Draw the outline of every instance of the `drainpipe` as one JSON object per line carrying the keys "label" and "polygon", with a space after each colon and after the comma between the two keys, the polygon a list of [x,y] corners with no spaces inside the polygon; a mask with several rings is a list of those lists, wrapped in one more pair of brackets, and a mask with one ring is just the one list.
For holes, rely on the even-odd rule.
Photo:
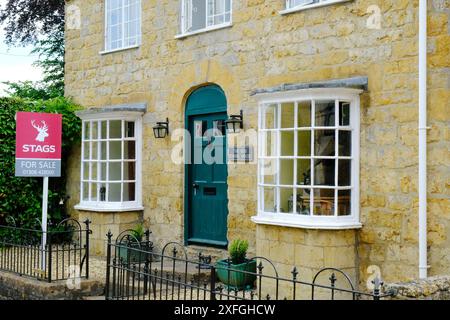
{"label": "drainpipe", "polygon": [[419,129],[419,176],[418,180],[419,196],[419,275],[420,279],[427,278],[428,267],[427,258],[427,172],[427,86],[427,0],[419,0]]}

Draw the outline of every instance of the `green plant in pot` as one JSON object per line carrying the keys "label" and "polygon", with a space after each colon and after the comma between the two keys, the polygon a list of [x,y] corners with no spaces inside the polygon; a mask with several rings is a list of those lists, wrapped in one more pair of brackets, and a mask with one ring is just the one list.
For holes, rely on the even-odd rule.
{"label": "green plant in pot", "polygon": [[242,290],[243,289],[247,289],[253,287],[254,282],[256,279],[256,260],[250,260],[246,257],[249,244],[248,241],[244,240],[236,239],[229,245],[229,252],[230,258],[228,259],[219,260],[216,264],[216,273],[219,280],[226,285],[234,289]]}
{"label": "green plant in pot", "polygon": [[149,243],[144,239],[145,233],[144,227],[141,223],[134,228],[135,229],[130,230],[130,234],[124,238],[124,239],[121,243],[121,247],[119,247],[119,256],[124,263],[142,263],[146,261],[146,259],[150,257],[150,253],[146,253],[150,250]]}

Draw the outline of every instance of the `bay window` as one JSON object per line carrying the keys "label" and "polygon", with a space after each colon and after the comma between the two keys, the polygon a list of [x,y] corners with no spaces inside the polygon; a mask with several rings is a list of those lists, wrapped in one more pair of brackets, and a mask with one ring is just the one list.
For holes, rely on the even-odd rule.
{"label": "bay window", "polygon": [[286,225],[325,228],[359,227],[359,97],[357,93],[353,94],[345,90],[326,90],[326,92],[318,91],[299,92],[288,97],[281,95],[271,100],[262,100],[259,109],[258,214],[254,221]]}
{"label": "bay window", "polygon": [[134,117],[104,117],[98,118],[91,118],[83,119],[82,126],[81,167],[80,204],[75,208],[99,211],[121,211],[141,209],[140,181],[141,119]]}
{"label": "bay window", "polygon": [[232,6],[232,0],[181,0],[181,35],[200,32],[227,26],[231,24]]}
{"label": "bay window", "polygon": [[105,0],[105,51],[112,51],[134,47],[140,45],[141,41],[141,0]]}

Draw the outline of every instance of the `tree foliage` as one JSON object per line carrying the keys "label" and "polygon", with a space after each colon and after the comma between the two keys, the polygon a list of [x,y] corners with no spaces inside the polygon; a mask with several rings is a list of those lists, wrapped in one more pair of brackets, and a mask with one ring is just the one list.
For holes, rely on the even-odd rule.
{"label": "tree foliage", "polygon": [[6,44],[15,44],[19,43],[23,45],[30,44],[36,44],[39,40],[39,35],[44,35],[53,36],[64,32],[64,0],[8,0],[6,4],[0,11],[0,24],[5,25],[6,39]]}
{"label": "tree foliage", "polygon": [[59,204],[66,196],[66,166],[68,157],[73,146],[80,142],[81,122],[74,112],[78,107],[69,100],[62,98],[57,98],[49,100],[41,100],[33,101],[16,98],[0,98],[0,166],[1,170],[0,179],[0,224],[4,224],[7,216],[14,218],[7,221],[14,221],[17,226],[35,229],[40,229],[39,222],[41,216],[42,190],[42,178],[31,178],[15,177],[15,114],[19,111],[25,111],[59,113],[63,115],[62,160],[62,178],[49,178],[49,218],[55,223],[60,221],[67,216],[64,205]]}

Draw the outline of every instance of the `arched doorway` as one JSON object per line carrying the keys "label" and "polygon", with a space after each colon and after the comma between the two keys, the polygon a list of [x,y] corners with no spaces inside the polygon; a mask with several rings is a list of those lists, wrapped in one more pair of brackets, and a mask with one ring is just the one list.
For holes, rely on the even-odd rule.
{"label": "arched doorway", "polygon": [[191,93],[186,102],[185,120],[186,128],[190,134],[186,142],[187,163],[185,170],[185,244],[196,244],[223,247],[227,247],[227,218],[228,214],[227,179],[228,174],[226,156],[226,132],[224,122],[227,118],[227,101],[223,91],[218,85],[210,85],[200,88]]}

